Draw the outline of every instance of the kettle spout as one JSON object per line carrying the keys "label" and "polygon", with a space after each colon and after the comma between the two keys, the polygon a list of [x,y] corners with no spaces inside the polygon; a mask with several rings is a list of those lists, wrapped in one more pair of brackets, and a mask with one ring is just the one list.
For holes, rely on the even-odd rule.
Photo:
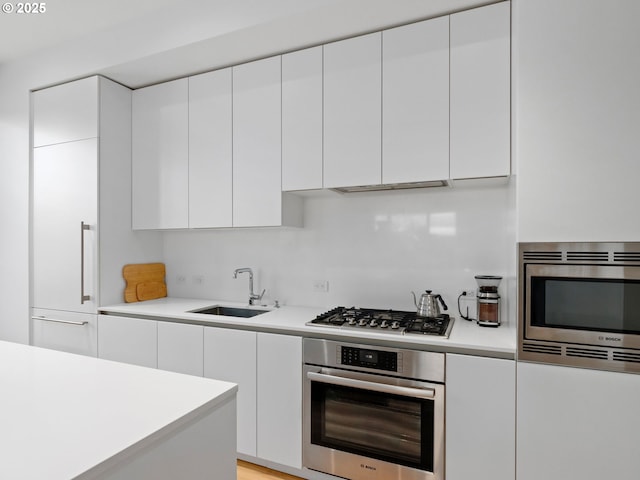
{"label": "kettle spout", "polygon": [[416,295],[412,290],[411,293],[413,296],[414,302],[414,306],[415,304],[416,309],[419,308],[417,304],[417,299]]}

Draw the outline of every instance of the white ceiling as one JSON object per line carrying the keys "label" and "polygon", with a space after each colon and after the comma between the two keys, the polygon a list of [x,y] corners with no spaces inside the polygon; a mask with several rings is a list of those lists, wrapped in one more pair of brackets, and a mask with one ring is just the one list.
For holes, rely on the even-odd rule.
{"label": "white ceiling", "polygon": [[36,55],[46,56],[47,51],[69,49],[71,55],[89,54],[114,59],[111,65],[93,73],[101,73],[134,88],[190,74],[209,70],[304,47],[489,3],[495,0],[103,0],[50,0],[45,2],[47,12],[35,14],[0,13],[0,64]]}

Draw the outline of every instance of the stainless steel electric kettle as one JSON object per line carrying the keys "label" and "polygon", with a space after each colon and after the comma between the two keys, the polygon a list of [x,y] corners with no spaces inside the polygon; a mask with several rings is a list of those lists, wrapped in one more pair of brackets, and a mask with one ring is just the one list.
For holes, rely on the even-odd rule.
{"label": "stainless steel electric kettle", "polygon": [[427,290],[421,295],[419,304],[417,300],[416,295],[412,290],[412,293],[417,311],[417,315],[421,317],[431,317],[431,318],[440,316],[440,307],[438,303],[442,304],[443,310],[447,310],[448,308],[440,294],[432,294],[432,290]]}

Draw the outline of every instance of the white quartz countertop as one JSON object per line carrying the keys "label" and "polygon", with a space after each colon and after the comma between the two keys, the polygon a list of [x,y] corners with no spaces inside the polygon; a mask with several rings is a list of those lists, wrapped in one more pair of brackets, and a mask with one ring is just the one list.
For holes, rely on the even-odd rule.
{"label": "white quartz countertop", "polygon": [[231,383],[134,366],[13,343],[0,341],[0,479],[59,479],[84,478],[83,474],[97,466],[116,462],[138,449],[174,431],[203,413],[215,408],[235,394],[237,386]]}
{"label": "white quartz countertop", "polygon": [[[223,301],[166,297],[161,299],[107,306],[98,309],[103,313],[222,327],[298,335],[306,337],[322,338],[395,347],[478,355],[514,359],[516,350],[516,328],[504,323],[499,327],[482,327],[473,322],[456,317],[450,337],[446,338],[414,334],[398,335],[368,331],[304,325],[309,321],[330,309],[318,307],[284,306],[279,308],[254,306],[248,308],[246,304]],[[190,312],[214,305],[234,306],[246,308],[269,309],[269,312],[249,318],[209,315]]]}

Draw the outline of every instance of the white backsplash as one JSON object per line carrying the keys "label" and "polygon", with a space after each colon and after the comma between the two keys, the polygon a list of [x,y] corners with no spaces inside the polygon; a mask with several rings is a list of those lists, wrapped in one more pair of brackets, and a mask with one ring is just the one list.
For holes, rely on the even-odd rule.
{"label": "white backsplash", "polygon": [[[277,300],[284,305],[304,305],[330,308],[338,305],[377,308],[414,309],[411,291],[420,292],[428,288],[443,296],[451,312],[457,316],[457,297],[463,289],[476,289],[475,274],[503,275],[500,293],[503,299],[503,322],[511,322],[515,311],[515,226],[514,179],[507,185],[483,187],[444,188],[351,194],[344,195],[329,193],[304,198],[304,228],[256,228],[169,232],[164,233],[164,260],[167,266],[168,291],[171,296],[239,301],[248,299],[248,278],[245,273],[233,280],[233,272],[237,267],[253,268],[256,293],[266,289],[264,301],[270,304]],[[316,284],[328,283],[328,292],[317,291]]]}

